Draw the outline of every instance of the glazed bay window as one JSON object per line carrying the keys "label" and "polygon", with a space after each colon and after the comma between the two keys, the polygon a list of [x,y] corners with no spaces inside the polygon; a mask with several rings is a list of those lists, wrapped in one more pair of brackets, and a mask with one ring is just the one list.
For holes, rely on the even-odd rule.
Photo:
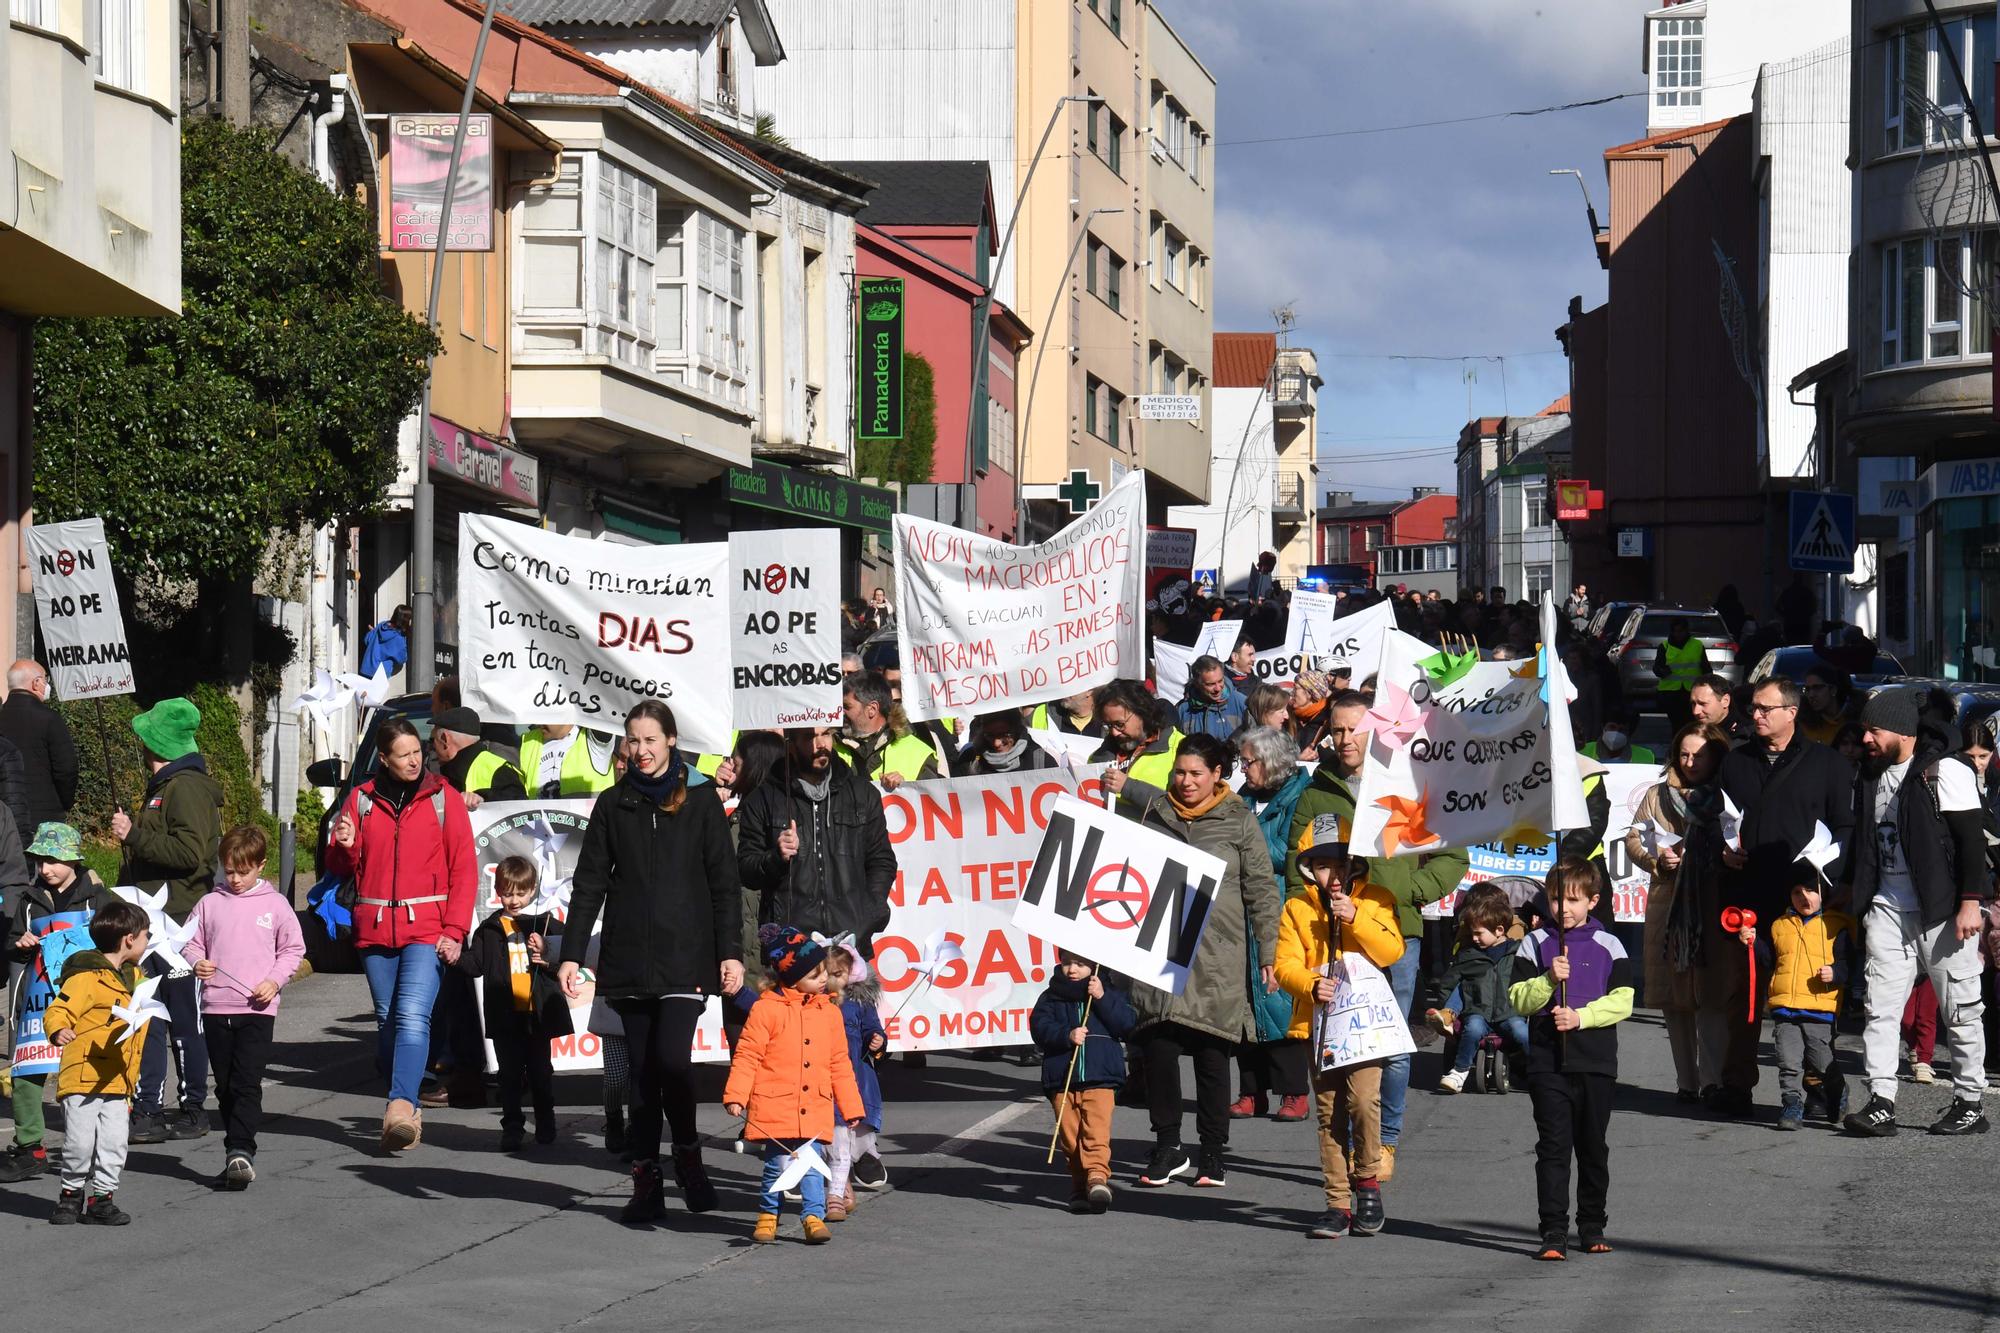
{"label": "glazed bay window", "polygon": [[1996,252],[2000,252],[2000,232],[1984,231],[1907,239],[1881,247],[1881,333],[1878,355],[1879,368],[1946,362],[1990,355],[1992,348],[1987,295],[1993,281]]}
{"label": "glazed bay window", "polygon": [[[94,72],[98,79],[129,91],[144,93],[146,50],[145,0],[92,0],[90,7],[96,26],[92,38]],[[16,13],[26,21],[48,20],[40,25],[53,28],[60,5],[50,4],[28,7],[42,12],[32,19]]]}
{"label": "glazed bay window", "polygon": [[749,332],[745,270],[746,232],[725,220],[691,207],[664,210],[658,229],[659,366],[662,372],[714,397],[740,407],[747,405],[750,373],[747,340]]}
{"label": "glazed bay window", "polygon": [[637,370],[651,372],[654,354],[654,282],[656,190],[652,183],[596,153],[566,154],[554,181],[529,188],[522,212],[516,327],[522,353],[573,353],[605,357]]}
{"label": "glazed bay window", "polygon": [[1704,20],[1699,18],[1663,18],[1654,21],[1652,36],[1652,82],[1654,107],[1662,109],[1687,109],[1698,113],[1702,103],[1702,75]]}
{"label": "glazed bay window", "polygon": [[[1995,137],[1994,106],[1995,19],[1991,12],[1943,22],[1941,40],[1938,29],[1925,23],[1883,38],[1884,86],[1884,152],[1966,140],[1971,134],[1974,117],[1987,137]],[[1955,55],[1972,96],[1972,115],[1968,116],[1965,97],[1947,51]],[[1934,106],[1936,116],[1925,115]]]}

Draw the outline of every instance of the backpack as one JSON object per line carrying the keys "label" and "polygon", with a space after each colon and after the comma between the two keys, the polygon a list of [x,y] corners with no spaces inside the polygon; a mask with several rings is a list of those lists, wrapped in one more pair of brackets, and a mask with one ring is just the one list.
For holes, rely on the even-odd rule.
{"label": "backpack", "polygon": [[[342,881],[335,891],[335,902],[351,914],[358,901],[358,887],[352,877]],[[357,830],[364,823],[374,804],[372,797],[366,790],[356,789],[355,794]],[[441,787],[432,794],[431,802],[440,832],[445,829],[445,789]]]}

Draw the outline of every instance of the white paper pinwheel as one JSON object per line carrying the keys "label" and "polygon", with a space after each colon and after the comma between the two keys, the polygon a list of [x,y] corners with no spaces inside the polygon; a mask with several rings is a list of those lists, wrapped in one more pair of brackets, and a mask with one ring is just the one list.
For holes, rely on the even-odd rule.
{"label": "white paper pinwheel", "polygon": [[350,690],[354,699],[362,709],[379,707],[390,697],[391,684],[386,666],[379,664],[375,672],[370,678],[350,673],[340,673],[336,679]]}
{"label": "white paper pinwheel", "polygon": [[1682,839],[1658,822],[1644,821],[1638,826],[1641,830],[1643,843],[1649,855],[1658,856],[1661,851],[1678,846]]}
{"label": "white paper pinwheel", "polygon": [[521,830],[533,846],[540,888],[532,909],[541,912],[558,910],[566,917],[573,887],[572,877],[563,873],[559,854],[569,839],[571,833],[555,828],[545,811],[537,814],[536,820]]}
{"label": "white paper pinwheel", "polygon": [[144,956],[158,958],[175,973],[185,973],[191,969],[179,951],[193,934],[192,916],[187,923],[177,925],[163,912],[168,893],[164,887],[147,895],[132,887],[120,886],[112,889],[113,893],[146,911],[149,921],[150,940]]}
{"label": "white paper pinwheel", "polygon": [[1428,722],[1428,713],[1403,689],[1386,680],[1380,689],[1376,703],[1365,713],[1359,729],[1373,733],[1376,740],[1391,750],[1400,750],[1425,732]]}
{"label": "white paper pinwheel", "polygon": [[311,713],[330,733],[333,729],[332,716],[344,709],[355,696],[354,691],[337,683],[327,670],[320,668],[316,673],[313,687],[298,696],[294,704],[294,708]]}
{"label": "white paper pinwheel", "polygon": [[772,1187],[773,1192],[787,1191],[798,1185],[810,1171],[816,1171],[831,1181],[831,1172],[829,1166],[820,1155],[812,1142],[808,1141],[791,1154],[789,1162]]}
{"label": "white paper pinwheel", "polygon": [[166,1006],[154,997],[163,978],[155,977],[143,982],[135,989],[131,1006],[112,1005],[111,1010],[114,1021],[125,1023],[125,1030],[117,1039],[117,1044],[123,1044],[148,1021],[155,1020],[171,1024],[171,1019]]}
{"label": "white paper pinwheel", "polygon": [[150,893],[146,893],[131,886],[114,886],[110,891],[125,901],[142,908],[152,917],[163,913],[168,894],[167,888],[163,887]]}
{"label": "white paper pinwheel", "polygon": [[1824,823],[1816,819],[1812,838],[1795,857],[1795,861],[1806,861],[1813,865],[1821,881],[1825,881],[1827,867],[1840,856],[1840,847]]}
{"label": "white paper pinwheel", "polygon": [[1744,814],[1725,791],[1723,797],[1723,810],[1719,818],[1719,827],[1726,847],[1741,850],[1741,828]]}
{"label": "white paper pinwheel", "polygon": [[922,974],[928,979],[934,982],[939,971],[953,962],[963,961],[964,956],[961,947],[957,941],[949,937],[945,929],[940,928],[929,935],[924,944],[922,957],[910,970]]}

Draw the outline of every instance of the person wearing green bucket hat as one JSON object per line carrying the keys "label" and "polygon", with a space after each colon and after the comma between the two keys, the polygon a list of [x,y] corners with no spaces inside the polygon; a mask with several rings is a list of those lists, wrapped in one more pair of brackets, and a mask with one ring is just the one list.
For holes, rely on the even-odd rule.
{"label": "person wearing green bucket hat", "polygon": [[[210,774],[196,743],[201,714],[190,700],[170,697],[135,717],[130,725],[145,748],[149,780],[136,818],[119,809],[112,817],[111,830],[123,844],[119,881],[146,895],[165,890],[164,912],[180,925],[212,886],[220,837],[224,790]],[[129,1141],[138,1145],[206,1135],[207,1054],[200,1028],[197,983],[191,972],[173,976],[158,959],[148,958],[144,970],[164,978],[157,994],[169,1009],[170,1023],[149,1025]],[[170,1119],[165,1113],[166,1074],[170,1055],[179,1069],[178,1110]]]}

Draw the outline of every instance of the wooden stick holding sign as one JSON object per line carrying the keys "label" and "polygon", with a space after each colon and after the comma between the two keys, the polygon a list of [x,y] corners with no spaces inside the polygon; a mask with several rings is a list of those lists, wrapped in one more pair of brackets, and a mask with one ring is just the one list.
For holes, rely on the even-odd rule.
{"label": "wooden stick holding sign", "polygon": [[[1057,1118],[1044,1164],[1052,1163],[1071,1094],[1071,1086],[1087,1040],[1089,1016],[1094,996],[1087,993],[1078,1028],[1085,1030],[1085,1044],[1074,1044],[1062,1092],[1057,1102]],[[1098,980],[1100,966],[1093,963],[1091,975],[1092,980]]]}

